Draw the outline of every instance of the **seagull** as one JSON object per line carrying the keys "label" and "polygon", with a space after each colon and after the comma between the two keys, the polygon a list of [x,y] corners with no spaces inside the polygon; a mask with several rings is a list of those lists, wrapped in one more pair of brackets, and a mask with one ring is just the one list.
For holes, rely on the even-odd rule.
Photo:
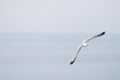
{"label": "seagull", "polygon": [[87,39],[87,40],[82,41],[82,44],[81,42],[80,46],[77,51],[73,56],[71,62],[70,60],[70,65],[72,65],[75,61],[76,60],[79,53],[82,47],[87,47],[88,44],[87,43],[91,40],[98,37],[102,36],[106,33],[104,32],[106,31],[102,32],[92,37]]}

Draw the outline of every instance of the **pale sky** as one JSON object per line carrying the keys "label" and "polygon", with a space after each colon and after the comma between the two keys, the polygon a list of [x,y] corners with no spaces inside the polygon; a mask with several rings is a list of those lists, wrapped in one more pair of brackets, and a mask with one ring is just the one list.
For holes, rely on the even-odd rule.
{"label": "pale sky", "polygon": [[94,32],[107,31],[111,33],[120,33],[120,0],[0,0],[0,32],[46,32],[44,33],[48,32],[70,33],[75,33]]}

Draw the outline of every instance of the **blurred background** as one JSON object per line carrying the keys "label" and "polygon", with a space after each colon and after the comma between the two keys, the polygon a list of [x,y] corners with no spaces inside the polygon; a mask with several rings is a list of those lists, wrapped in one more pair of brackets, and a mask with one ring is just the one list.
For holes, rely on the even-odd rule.
{"label": "blurred background", "polygon": [[[0,0],[0,80],[38,80],[42,79],[47,80],[51,79],[54,80],[81,80],[79,79],[86,80],[120,80],[120,49],[119,51],[120,45],[119,46],[120,37],[120,9],[120,0],[102,0],[98,1],[94,0],[59,0],[61,1],[53,0],[14,0]],[[72,57],[76,51],[78,46],[79,46],[81,41],[98,33],[103,32],[101,31],[106,31],[106,35],[105,35],[90,42],[87,48],[82,49],[77,60],[74,64],[70,66],[69,63]]]}

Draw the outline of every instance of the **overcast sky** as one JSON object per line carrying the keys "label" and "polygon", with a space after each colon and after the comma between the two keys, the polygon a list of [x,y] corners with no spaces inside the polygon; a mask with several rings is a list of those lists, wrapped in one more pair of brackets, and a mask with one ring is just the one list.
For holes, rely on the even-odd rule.
{"label": "overcast sky", "polygon": [[120,33],[120,0],[0,0],[0,32],[46,32],[44,33],[51,32],[70,33],[75,33],[94,32],[107,31],[111,33]]}

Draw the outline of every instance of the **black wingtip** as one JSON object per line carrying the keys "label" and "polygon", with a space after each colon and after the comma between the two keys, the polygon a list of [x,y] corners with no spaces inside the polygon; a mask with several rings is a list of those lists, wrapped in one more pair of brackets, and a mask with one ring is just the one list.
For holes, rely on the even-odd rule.
{"label": "black wingtip", "polygon": [[69,65],[72,65],[74,63],[69,63]]}
{"label": "black wingtip", "polygon": [[72,65],[74,62],[75,61],[71,61],[69,65]]}
{"label": "black wingtip", "polygon": [[103,35],[107,32],[105,31],[100,34]]}

